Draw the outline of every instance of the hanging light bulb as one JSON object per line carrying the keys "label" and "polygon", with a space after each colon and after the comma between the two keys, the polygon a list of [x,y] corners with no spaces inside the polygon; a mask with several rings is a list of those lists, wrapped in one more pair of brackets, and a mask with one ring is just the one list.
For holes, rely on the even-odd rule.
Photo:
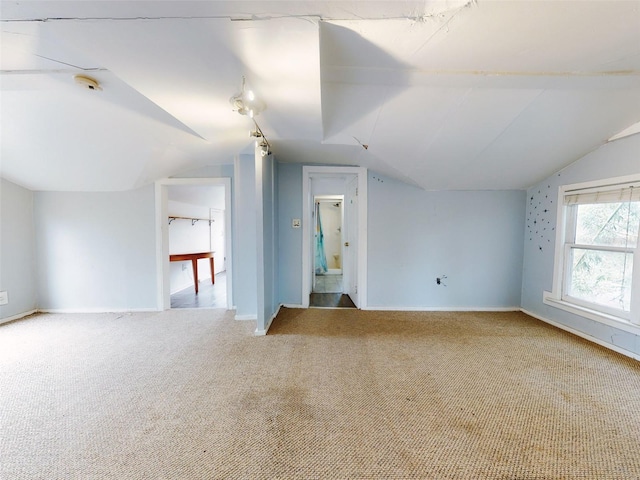
{"label": "hanging light bulb", "polygon": [[264,103],[256,99],[255,93],[251,90],[245,90],[245,85],[246,81],[244,75],[242,78],[242,84],[241,91],[230,98],[230,102],[235,110],[242,115],[246,115],[252,118],[260,113],[265,108]]}

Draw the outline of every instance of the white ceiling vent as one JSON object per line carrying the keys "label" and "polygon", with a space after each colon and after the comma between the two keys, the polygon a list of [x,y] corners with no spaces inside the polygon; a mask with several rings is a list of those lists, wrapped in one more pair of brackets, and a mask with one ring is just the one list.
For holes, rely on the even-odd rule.
{"label": "white ceiling vent", "polygon": [[102,88],[97,80],[91,77],[83,75],[75,75],[74,78],[75,82],[82,87],[91,90],[102,90]]}

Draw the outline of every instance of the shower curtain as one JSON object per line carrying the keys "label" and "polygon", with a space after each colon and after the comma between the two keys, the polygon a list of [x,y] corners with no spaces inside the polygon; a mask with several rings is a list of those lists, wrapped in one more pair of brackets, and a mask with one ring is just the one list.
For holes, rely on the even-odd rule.
{"label": "shower curtain", "polygon": [[320,216],[320,203],[316,201],[315,205],[316,227],[316,237],[315,260],[315,274],[323,274],[327,272],[327,264],[325,251],[324,244],[324,237],[322,229],[322,224]]}

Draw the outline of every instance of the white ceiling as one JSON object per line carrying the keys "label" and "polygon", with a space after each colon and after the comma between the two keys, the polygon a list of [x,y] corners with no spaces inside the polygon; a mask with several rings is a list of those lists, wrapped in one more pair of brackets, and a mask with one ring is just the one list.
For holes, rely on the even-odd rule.
{"label": "white ceiling", "polygon": [[[268,108],[256,118],[280,161],[364,166],[427,189],[524,189],[571,163],[640,119],[640,1],[253,1],[1,1],[0,175],[33,190],[113,191],[129,189],[203,166],[232,163],[235,154],[252,152],[251,120],[232,111],[229,98],[240,89],[242,75]],[[79,72],[99,80],[103,91],[80,89],[72,79]]]}

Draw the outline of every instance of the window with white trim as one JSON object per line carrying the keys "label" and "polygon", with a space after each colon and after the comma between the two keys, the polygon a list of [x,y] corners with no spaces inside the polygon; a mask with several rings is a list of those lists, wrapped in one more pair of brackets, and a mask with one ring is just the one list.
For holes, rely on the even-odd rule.
{"label": "window with white trim", "polygon": [[578,188],[568,186],[561,188],[562,213],[559,217],[558,229],[561,234],[556,254],[556,275],[555,298],[565,303],[634,324],[640,324],[640,254],[639,245],[640,219],[640,181]]}

